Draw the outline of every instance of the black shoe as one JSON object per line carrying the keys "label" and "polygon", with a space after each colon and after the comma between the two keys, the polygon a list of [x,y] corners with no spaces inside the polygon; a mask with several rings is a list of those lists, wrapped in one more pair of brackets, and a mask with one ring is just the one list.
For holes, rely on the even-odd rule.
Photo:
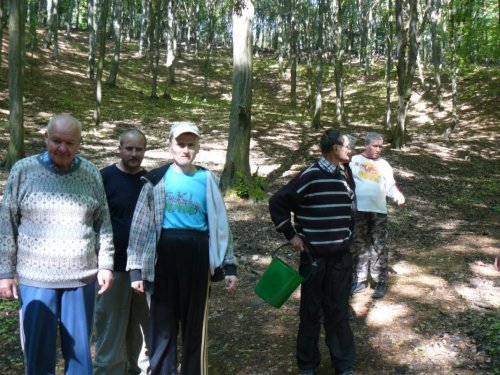
{"label": "black shoe", "polygon": [[352,368],[347,368],[349,369],[346,369],[340,372],[337,372],[337,375],[353,375],[354,373]]}
{"label": "black shoe", "polygon": [[385,282],[378,282],[372,295],[372,298],[377,299],[383,298],[385,296],[387,287]]}
{"label": "black shoe", "polygon": [[357,293],[359,293],[367,289],[367,283],[365,282],[355,282],[357,283],[353,283],[351,289],[351,295],[353,295]]}

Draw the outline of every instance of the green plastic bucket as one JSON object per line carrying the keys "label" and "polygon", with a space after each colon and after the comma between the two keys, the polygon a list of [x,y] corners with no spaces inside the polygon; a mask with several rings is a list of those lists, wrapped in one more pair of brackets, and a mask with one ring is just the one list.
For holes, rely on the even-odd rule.
{"label": "green plastic bucket", "polygon": [[304,279],[298,272],[275,255],[277,251],[288,244],[283,244],[273,253],[272,260],[270,264],[262,276],[257,283],[254,290],[256,294],[266,302],[279,309],[283,304],[302,282]]}

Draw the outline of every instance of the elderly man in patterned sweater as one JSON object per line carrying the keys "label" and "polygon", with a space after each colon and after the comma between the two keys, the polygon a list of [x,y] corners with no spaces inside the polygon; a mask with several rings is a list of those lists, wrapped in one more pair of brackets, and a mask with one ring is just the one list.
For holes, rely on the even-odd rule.
{"label": "elderly man in patterned sweater", "polygon": [[90,343],[96,279],[100,286],[99,295],[110,289],[113,277],[113,252],[112,231],[106,197],[99,171],[92,163],[77,155],[81,137],[81,123],[71,115],[57,115],[49,121],[45,137],[47,152],[20,160],[13,166],[5,188],[0,214],[0,298],[21,298],[21,333],[24,344],[26,374],[54,374],[56,363],[56,343],[58,324],[61,337],[62,354],[65,361],[65,373],[73,375],[92,375]]}

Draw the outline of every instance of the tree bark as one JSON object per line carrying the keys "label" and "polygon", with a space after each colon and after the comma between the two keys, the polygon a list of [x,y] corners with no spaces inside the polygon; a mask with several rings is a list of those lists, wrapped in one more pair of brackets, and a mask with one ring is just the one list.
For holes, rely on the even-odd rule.
{"label": "tree bark", "polygon": [[58,1],[60,0],[52,0],[53,4],[52,5],[52,14],[53,12],[52,21],[53,45],[52,55],[52,59],[57,61],[58,59],[58,28],[59,22]]}
{"label": "tree bark", "polygon": [[73,12],[74,0],[68,0],[68,7],[66,21],[66,37],[69,38],[70,38],[71,33],[71,29],[73,17]]}
{"label": "tree bark", "polygon": [[207,16],[207,24],[206,41],[205,52],[204,71],[204,75],[203,98],[206,98],[208,93],[208,79],[210,67],[210,63],[211,53],[214,35],[215,18],[214,9],[214,0],[206,0]]}
{"label": "tree bark", "polygon": [[342,41],[342,30],[341,1],[339,0],[332,0],[331,6],[334,25],[333,26],[333,41],[334,63],[334,74],[336,94],[336,120],[339,126],[347,125],[347,122],[344,109],[344,91],[343,68],[343,61],[344,53]]}
{"label": "tree bark", "polygon": [[251,0],[237,0],[234,5],[232,25],[233,29],[233,59],[232,98],[230,116],[230,130],[225,164],[221,179],[221,186],[224,191],[233,186],[238,172],[245,176],[250,177],[249,151],[250,147],[251,129],[252,85],[252,67],[253,63],[252,54],[252,22],[254,15],[254,8]]}
{"label": "tree bark", "polygon": [[140,35],[139,44],[139,54],[144,57],[146,55],[148,36],[147,21],[147,17],[149,6],[149,1],[147,0],[141,0],[141,7],[142,11],[141,16]]}
{"label": "tree bark", "polygon": [[95,97],[96,105],[94,115],[95,126],[100,126],[101,122],[101,115],[102,93],[102,78],[103,72],[106,47],[107,21],[109,9],[110,0],[102,0],[101,7],[101,12],[99,26],[98,30],[100,35],[99,54],[96,77],[96,86]]}
{"label": "tree bark", "polygon": [[150,3],[150,11],[149,42],[149,46],[150,62],[152,74],[151,98],[156,99],[158,98],[157,90],[158,82],[158,69],[160,53],[159,47],[160,23],[159,17],[161,6],[161,0],[152,0]]}
{"label": "tree bark", "polygon": [[457,91],[458,69],[456,58],[456,47],[457,37],[456,18],[456,12],[454,0],[451,0],[450,5],[451,12],[450,21],[450,36],[451,58],[452,84],[452,120],[450,125],[443,134],[443,138],[447,141],[458,123],[457,106]]}
{"label": "tree bark", "polygon": [[432,6],[431,21],[431,32],[432,54],[432,58],[434,70],[435,91],[436,99],[436,105],[439,110],[443,110],[444,108],[442,101],[442,91],[441,76],[442,60],[441,51],[443,47],[441,41],[441,32],[438,32],[438,27],[441,23],[441,0],[433,0]]}
{"label": "tree bark", "polygon": [[324,4],[324,0],[318,0],[318,25],[317,44],[316,42],[317,50],[316,80],[316,90],[314,106],[314,112],[311,126],[315,129],[319,129],[321,122],[322,100],[322,75],[323,41],[323,26]]}
{"label": "tree bark", "polygon": [[393,19],[392,6],[393,8],[392,0],[388,0],[387,18],[386,27],[386,69],[385,73],[386,93],[386,112],[384,128],[385,131],[389,131],[392,130],[391,115],[392,115],[391,96],[391,77],[393,65],[392,55],[393,47],[393,39],[394,35],[393,28]]}
{"label": "tree bark", "polygon": [[2,164],[9,171],[14,163],[24,157],[24,136],[23,113],[23,94],[24,90],[23,61],[22,53],[24,45],[24,21],[23,2],[16,0],[9,0],[9,45],[8,49],[9,69],[8,81],[9,91],[9,115],[10,137],[7,152]]}
{"label": "tree bark", "polygon": [[109,77],[107,83],[111,87],[115,87],[116,83],[117,75],[119,70],[121,49],[121,27],[123,18],[122,15],[122,9],[123,5],[122,0],[115,0],[113,6],[113,27],[114,49],[114,53]]}
{"label": "tree bark", "polygon": [[298,39],[299,33],[297,27],[296,1],[297,0],[291,0],[291,29],[290,48],[291,54],[290,58],[291,62],[291,75],[290,73],[291,81],[291,107],[295,112],[297,105],[297,74],[298,52]]}
{"label": "tree bark", "polygon": [[91,80],[95,80],[95,63],[96,43],[95,16],[96,18],[95,9],[96,11],[95,2],[97,0],[87,0],[87,25],[89,37],[88,39],[89,47],[88,58],[88,62],[87,77]]}
{"label": "tree bark", "polygon": [[167,99],[171,99],[171,88],[174,78],[174,67],[176,51],[175,50],[176,45],[175,32],[175,18],[173,0],[167,0],[167,25],[165,34],[166,46],[166,61],[165,63],[167,70],[164,87],[163,97]]}

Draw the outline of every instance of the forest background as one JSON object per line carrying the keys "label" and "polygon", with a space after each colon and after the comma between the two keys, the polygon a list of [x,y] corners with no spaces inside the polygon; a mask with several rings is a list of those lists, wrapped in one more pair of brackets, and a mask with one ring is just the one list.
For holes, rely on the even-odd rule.
{"label": "forest background", "polygon": [[[117,137],[124,128],[139,127],[149,137],[145,165],[149,169],[169,159],[164,145],[170,122],[190,119],[201,127],[204,139],[197,163],[221,173],[240,263],[240,291],[229,298],[215,285],[210,303],[210,372],[214,374],[296,374],[294,351],[299,289],[280,310],[269,307],[253,294],[253,287],[270,260],[271,251],[284,240],[273,229],[268,215],[266,197],[319,156],[318,139],[324,129],[338,126],[358,138],[354,152],[362,152],[362,135],[367,131],[383,132],[386,142],[385,156],[394,167],[397,179],[408,200],[403,210],[390,207],[391,278],[387,297],[375,302],[366,293],[352,298],[353,324],[358,351],[357,374],[500,374],[500,299],[499,274],[491,264],[499,253],[500,189],[498,166],[500,23],[499,3],[492,0],[237,0],[233,1],[117,0],[0,0],[0,155],[4,168],[0,170],[0,185],[3,189],[11,165],[21,157],[43,151],[43,135],[48,119],[55,113],[70,112],[84,123],[82,154],[101,167],[116,161]],[[0,374],[23,374],[18,334],[17,302],[1,300],[0,305]],[[327,351],[322,347],[323,358],[320,374],[330,373]],[[296,263],[296,255],[290,249],[281,256],[290,263]]]}

